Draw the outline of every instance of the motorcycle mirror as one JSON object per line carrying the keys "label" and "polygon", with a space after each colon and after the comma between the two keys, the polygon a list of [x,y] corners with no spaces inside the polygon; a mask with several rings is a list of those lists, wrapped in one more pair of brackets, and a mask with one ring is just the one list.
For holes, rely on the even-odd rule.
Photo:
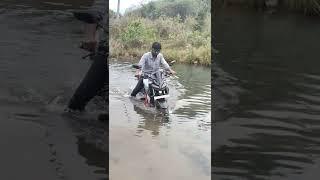
{"label": "motorcycle mirror", "polygon": [[174,60],[170,62],[169,65],[171,66],[177,61]]}

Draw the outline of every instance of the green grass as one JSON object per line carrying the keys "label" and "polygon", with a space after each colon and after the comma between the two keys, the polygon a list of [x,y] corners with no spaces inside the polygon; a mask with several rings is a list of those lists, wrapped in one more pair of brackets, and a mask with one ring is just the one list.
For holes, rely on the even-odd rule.
{"label": "green grass", "polygon": [[110,46],[110,57],[112,58],[132,60],[138,61],[144,53],[150,51],[151,42],[157,41],[162,44],[162,53],[166,60],[170,61],[174,60],[178,63],[209,65],[211,64],[211,27],[210,14],[207,14],[202,23],[200,28],[197,20],[193,17],[187,17],[183,22],[179,16],[175,17],[170,17],[162,16],[159,18],[153,20],[136,16],[124,16],[118,20],[112,19],[111,20],[109,48]]}

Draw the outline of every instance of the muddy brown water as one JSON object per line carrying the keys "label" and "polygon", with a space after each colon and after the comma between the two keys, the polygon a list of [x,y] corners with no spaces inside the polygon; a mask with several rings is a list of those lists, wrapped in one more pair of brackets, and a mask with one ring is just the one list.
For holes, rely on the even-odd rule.
{"label": "muddy brown water", "polygon": [[213,177],[217,180],[259,179],[264,180],[270,179],[275,180],[292,180],[307,179],[314,180],[319,178],[320,148],[320,113],[319,108],[320,98],[319,87],[320,82],[319,55],[320,28],[319,19],[285,13],[271,15],[267,14],[226,8],[223,12],[219,12],[215,18],[214,35],[216,47],[220,52],[216,57],[213,77],[214,81],[214,97],[213,114],[215,126],[213,130]]}
{"label": "muddy brown water", "polygon": [[1,168],[0,179],[106,179],[108,166],[107,157],[107,148],[106,125],[97,121],[96,116],[106,108],[98,97],[88,105],[88,113],[82,115],[66,116],[62,113],[73,92],[80,82],[91,63],[80,58],[85,53],[76,47],[83,38],[82,25],[72,17],[70,10],[84,8],[89,5],[91,1],[34,1],[30,0],[20,1],[13,1],[5,0],[0,2],[0,85],[1,149]]}
{"label": "muddy brown water", "polygon": [[107,160],[108,146],[106,133],[108,126],[96,120],[98,114],[105,111],[106,106],[99,97],[94,99],[87,107],[88,113],[71,116],[62,113],[70,97],[90,66],[90,62],[84,61],[80,58],[85,53],[76,47],[83,37],[80,23],[73,18],[70,12],[75,9],[82,9],[89,5],[91,1],[53,1],[43,2],[27,1],[1,1],[0,6],[0,52],[0,82],[0,101],[1,133],[1,167],[6,170],[1,173],[0,178],[8,179],[107,179],[108,166],[110,162],[111,179],[174,179],[210,179],[210,131],[211,118],[210,96],[211,92],[210,79],[210,69],[206,68],[178,65],[174,67],[180,75],[178,79],[174,79],[170,82],[172,98],[170,100],[171,114],[169,120],[164,120],[153,112],[143,108],[139,102],[131,101],[126,95],[128,89],[136,83],[133,77],[134,70],[125,63],[112,63],[110,67],[112,86],[110,90],[111,94],[110,115],[110,161]]}
{"label": "muddy brown water", "polygon": [[205,67],[182,65],[174,65],[173,68],[177,73],[179,78],[169,78],[170,95],[169,102],[170,115],[168,121],[155,110],[144,106],[142,102],[134,98],[129,98],[129,94],[137,82],[134,76],[135,70],[131,66],[131,62],[115,61],[111,61],[109,66],[110,76],[109,96],[110,100],[109,110],[110,116],[110,147],[109,152],[110,178],[115,180],[128,179],[135,179],[139,180],[150,179],[166,179],[170,180],[179,179],[194,179],[209,180],[211,176],[211,135],[211,69]]}

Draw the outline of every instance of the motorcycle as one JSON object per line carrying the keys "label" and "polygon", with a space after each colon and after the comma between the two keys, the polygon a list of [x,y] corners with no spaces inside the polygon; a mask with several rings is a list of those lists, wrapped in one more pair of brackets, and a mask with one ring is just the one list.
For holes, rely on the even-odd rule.
{"label": "motorcycle", "polygon": [[[167,84],[166,79],[167,78],[171,75],[170,73],[162,69],[158,71],[150,74],[143,73],[145,74],[135,76],[139,79],[137,80],[143,79],[143,87],[140,92],[144,95],[143,96],[142,100],[144,101],[144,105],[149,107],[153,106],[161,112],[168,116],[169,112],[169,108],[167,100],[170,96],[169,95],[169,88]],[[133,65],[133,68],[138,69],[142,68],[138,65]]]}

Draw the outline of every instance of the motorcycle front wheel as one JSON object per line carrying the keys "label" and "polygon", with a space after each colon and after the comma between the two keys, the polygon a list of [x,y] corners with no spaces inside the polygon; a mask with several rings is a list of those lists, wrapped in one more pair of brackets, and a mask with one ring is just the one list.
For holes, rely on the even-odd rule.
{"label": "motorcycle front wheel", "polygon": [[169,114],[169,109],[168,105],[167,100],[163,99],[158,99],[160,100],[156,100],[156,106],[160,111],[161,113],[165,114]]}

